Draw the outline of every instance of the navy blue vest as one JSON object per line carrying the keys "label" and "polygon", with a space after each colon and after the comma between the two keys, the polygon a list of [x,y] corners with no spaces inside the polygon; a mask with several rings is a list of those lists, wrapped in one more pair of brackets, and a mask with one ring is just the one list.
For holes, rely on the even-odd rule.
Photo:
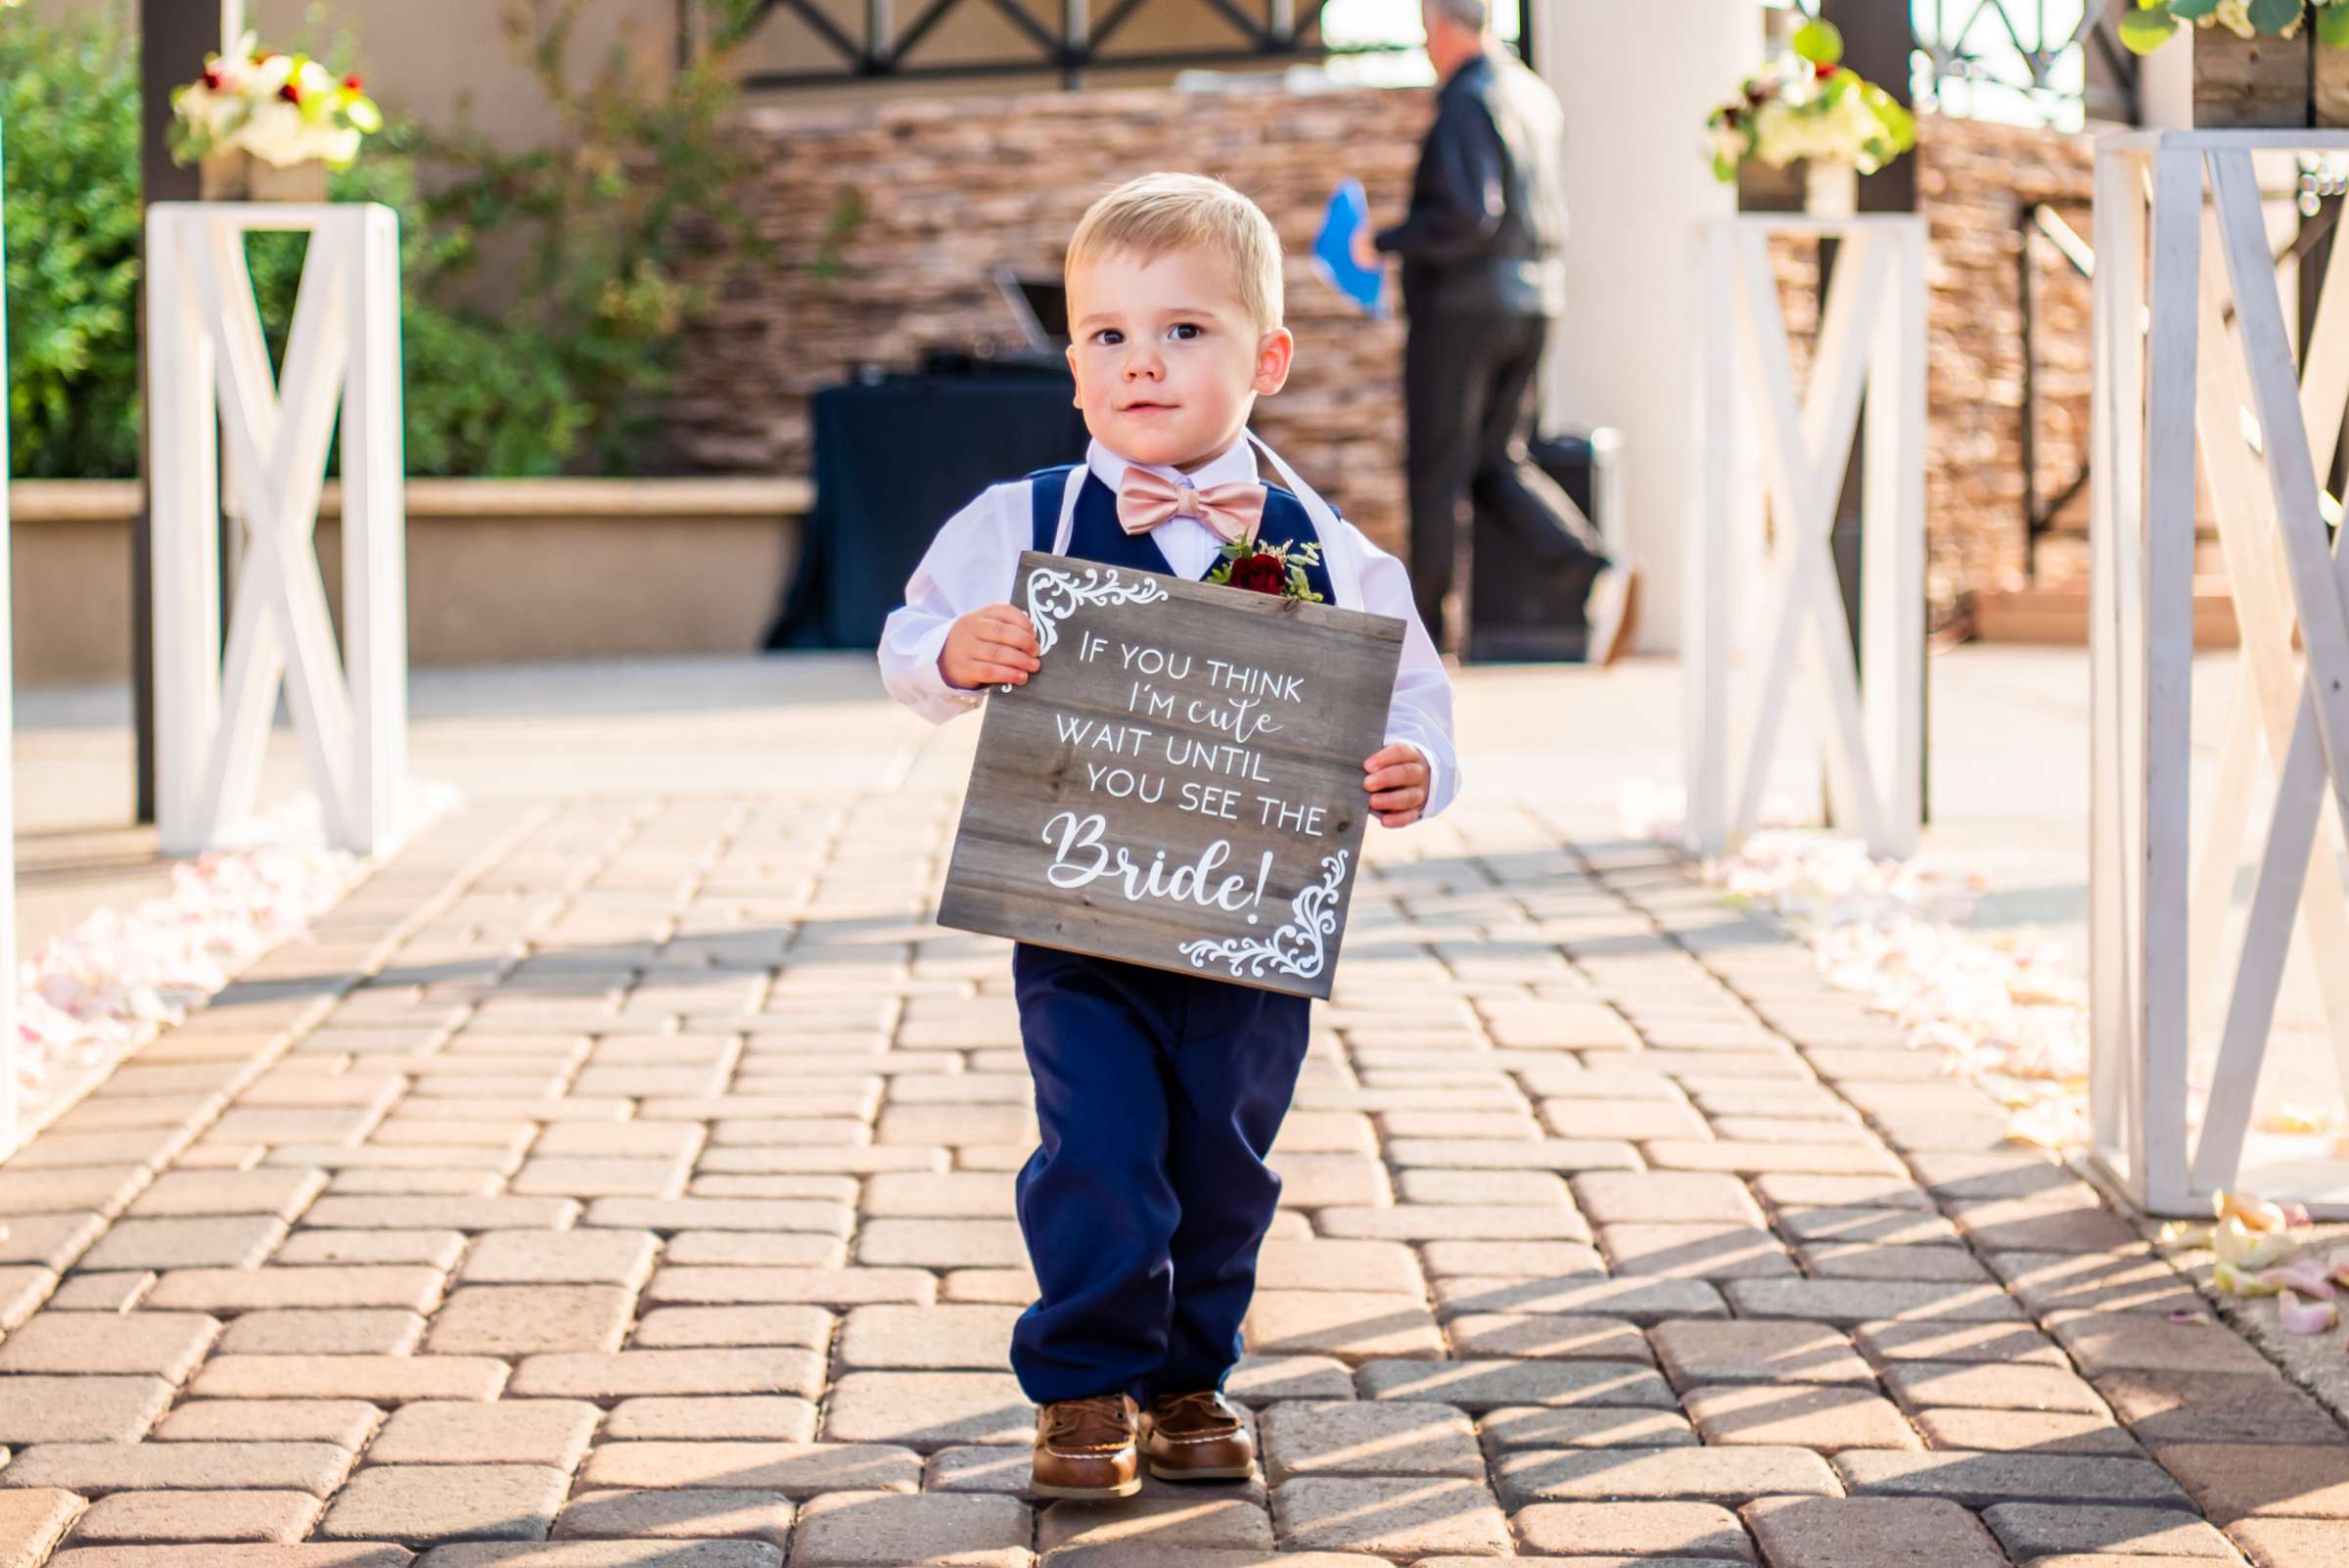
{"label": "navy blue vest", "polygon": [[[1128,534],[1117,520],[1115,491],[1094,473],[1088,471],[1075,506],[1068,556],[1163,575],[1177,576],[1151,533]],[[1319,536],[1302,502],[1287,489],[1269,484],[1258,537],[1261,543],[1293,545],[1316,542]],[[1029,476],[1032,483],[1032,548],[1047,553],[1053,550],[1068,475],[1077,464],[1041,470]],[[1338,601],[1325,565],[1304,566],[1308,583],[1333,607]]]}

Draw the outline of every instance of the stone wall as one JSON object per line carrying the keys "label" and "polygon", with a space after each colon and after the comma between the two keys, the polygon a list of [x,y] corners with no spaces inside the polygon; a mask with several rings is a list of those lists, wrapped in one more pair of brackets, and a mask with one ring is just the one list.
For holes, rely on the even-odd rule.
{"label": "stone wall", "polygon": [[[1918,148],[1919,204],[1930,224],[1927,514],[1932,521],[1931,589],[1936,607],[1951,606],[1959,592],[2017,587],[2024,572],[2021,312],[2017,257],[2020,215],[2042,203],[2053,208],[2085,242],[2092,239],[2093,145],[2089,136],[1954,119],[1926,119]],[[2092,370],[2092,287],[2042,238],[2032,243],[2039,310],[2036,362],[2039,394],[2038,484],[2044,505],[2068,485],[2089,458]],[[2088,494],[2083,488],[2059,515],[2040,553],[2040,581],[2052,583],[2085,577]]]}
{"label": "stone wall", "polygon": [[[1289,250],[1289,322],[1301,345],[1288,390],[1260,405],[1258,428],[1350,516],[1391,547],[1404,531],[1399,323],[1364,321],[1316,278],[1303,258],[1335,177],[1359,175],[1382,223],[1399,213],[1430,105],[1423,90],[1205,94],[1138,90],[936,102],[909,100],[754,111],[745,119],[765,169],[754,205],[774,254],[695,333],[671,421],[681,459],[692,469],[806,474],[807,393],[868,365],[911,369],[926,347],[985,347],[1008,339],[1013,324],[987,279],[993,265],[1056,273],[1068,234],[1090,198],[1122,178],[1158,166],[1221,174],[1267,208]],[[2092,162],[2085,136],[1930,117],[1918,149],[1920,201],[1931,226],[1929,505],[1932,601],[1946,620],[1970,592],[2018,583],[2022,573],[2017,214],[2043,200],[2063,208],[2085,236]],[[2042,493],[2059,491],[2087,451],[2089,287],[2041,245]],[[2043,576],[2063,576],[2078,554],[2061,544],[2043,553]],[[1810,300],[1790,299],[1790,324],[1801,332],[1812,313]],[[1809,279],[1808,261],[1787,257],[1789,279]],[[2062,521],[2084,527],[2085,496]]]}
{"label": "stone wall", "polygon": [[1381,223],[1400,214],[1431,99],[1424,90],[1185,93],[1156,89],[944,102],[912,99],[750,112],[744,123],[765,171],[756,192],[757,220],[774,254],[753,277],[738,281],[694,338],[670,418],[679,455],[690,469],[804,474],[808,466],[807,394],[867,365],[911,370],[926,349],[1008,346],[1016,327],[989,279],[994,266],[1057,276],[1066,242],[1085,207],[1112,184],[1154,167],[1216,174],[1250,196],[1271,215],[1289,255],[1287,321],[1300,346],[1287,389],[1260,403],[1255,428],[1350,517],[1389,545],[1401,539],[1404,515],[1399,321],[1369,322],[1316,277],[1305,257],[1337,176],[1360,177]]}

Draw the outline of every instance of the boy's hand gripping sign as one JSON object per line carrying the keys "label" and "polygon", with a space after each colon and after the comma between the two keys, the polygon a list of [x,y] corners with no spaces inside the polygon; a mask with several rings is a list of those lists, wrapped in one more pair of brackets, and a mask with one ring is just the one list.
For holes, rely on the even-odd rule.
{"label": "boy's hand gripping sign", "polygon": [[1382,746],[1405,629],[1400,620],[1031,551],[1021,555],[1013,599],[1035,622],[1041,665],[1024,686],[997,688],[990,701],[941,905],[942,925],[1290,993],[1328,996],[1369,808],[1362,762]]}

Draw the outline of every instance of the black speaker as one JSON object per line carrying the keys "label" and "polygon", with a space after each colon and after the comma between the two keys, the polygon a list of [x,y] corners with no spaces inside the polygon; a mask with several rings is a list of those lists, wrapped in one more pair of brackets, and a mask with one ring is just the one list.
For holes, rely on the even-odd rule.
{"label": "black speaker", "polygon": [[[1587,562],[1554,565],[1534,557],[1503,524],[1479,512],[1472,524],[1465,659],[1470,663],[1579,662],[1585,658],[1588,632],[1583,606],[1592,576]],[[1601,515],[1616,439],[1610,431],[1591,437],[1565,435],[1541,438],[1530,443],[1530,456],[1601,530],[1610,520]]]}

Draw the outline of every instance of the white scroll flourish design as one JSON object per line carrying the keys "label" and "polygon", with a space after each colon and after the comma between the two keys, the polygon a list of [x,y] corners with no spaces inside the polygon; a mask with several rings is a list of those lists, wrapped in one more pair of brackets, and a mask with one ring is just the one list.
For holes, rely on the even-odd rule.
{"label": "white scroll flourish design", "polygon": [[1082,605],[1148,604],[1169,598],[1167,591],[1156,582],[1126,580],[1116,569],[1086,569],[1081,580],[1075,573],[1049,568],[1038,568],[1032,573],[1027,587],[1028,611],[1036,632],[1039,656],[1050,653],[1057,642],[1057,623]]}
{"label": "white scroll flourish design", "polygon": [[1266,938],[1228,939],[1220,942],[1203,939],[1181,945],[1177,950],[1200,969],[1212,963],[1229,963],[1231,975],[1261,978],[1268,965],[1277,972],[1307,978],[1319,974],[1326,957],[1325,939],[1337,931],[1338,917],[1334,904],[1345,881],[1348,852],[1340,851],[1323,858],[1324,879],[1302,890],[1291,902],[1295,919]]}

